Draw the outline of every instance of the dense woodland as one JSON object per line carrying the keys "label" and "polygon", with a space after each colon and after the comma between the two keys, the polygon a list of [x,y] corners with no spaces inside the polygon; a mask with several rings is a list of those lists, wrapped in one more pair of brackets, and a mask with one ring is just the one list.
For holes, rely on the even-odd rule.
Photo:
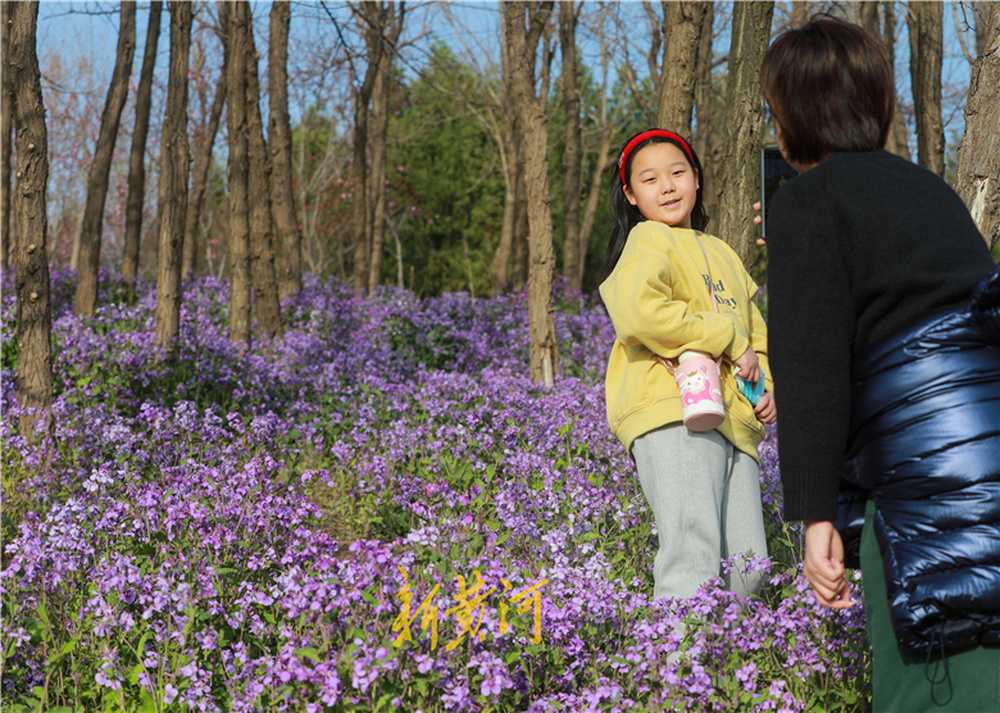
{"label": "dense woodland", "polygon": [[[18,306],[17,394],[23,404],[44,407],[51,402],[49,265],[70,265],[77,273],[74,313],[91,317],[98,308],[100,272],[114,276],[126,301],[139,280],[157,285],[156,340],[168,357],[176,349],[182,282],[187,276],[213,274],[230,282],[229,337],[250,349],[253,320],[270,337],[282,336],[281,300],[302,290],[302,273],[336,277],[362,297],[387,284],[425,296],[460,290],[474,297],[527,289],[530,310],[531,372],[536,382],[550,383],[559,369],[551,306],[553,282],[559,274],[576,290],[593,291],[608,229],[606,179],[620,144],[635,131],[658,124],[691,136],[705,166],[711,231],[729,242],[763,282],[765,257],[757,247],[751,206],[758,194],[758,152],[772,137],[757,78],[761,57],[773,35],[821,10],[850,18],[881,38],[898,74],[899,110],[888,148],[946,177],[966,201],[992,247],[1000,236],[1000,114],[1000,14],[993,3],[815,2],[503,2],[490,8],[499,40],[495,54],[456,4],[392,2],[326,3],[171,2],[72,4],[64,22],[75,12],[105,13],[118,29],[113,72],[75,87],[82,70],[65,66],[68,54],[38,54],[38,2],[3,3],[3,268],[15,271]],[[962,68],[944,77],[945,59]]]}

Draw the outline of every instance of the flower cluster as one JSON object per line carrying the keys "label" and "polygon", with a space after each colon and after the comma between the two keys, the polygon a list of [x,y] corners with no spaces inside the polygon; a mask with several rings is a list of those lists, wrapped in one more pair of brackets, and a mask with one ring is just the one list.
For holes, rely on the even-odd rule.
{"label": "flower cluster", "polygon": [[[601,378],[614,330],[598,301],[558,285],[556,320],[563,374],[549,391],[528,380],[527,305],[523,293],[478,300],[460,293],[425,299],[388,287],[363,300],[338,283],[308,278],[304,292],[283,304],[284,341],[259,340],[243,354],[227,338],[228,284],[208,277],[185,283],[178,350],[166,356],[154,346],[155,292],[144,287],[130,304],[112,277],[102,276],[102,306],[92,319],[72,316],[72,272],[52,273],[56,435],[18,436],[14,382],[16,324],[10,273],[3,276],[0,335],[0,435],[3,447],[2,687],[5,702],[27,708],[274,711],[415,710],[430,711],[864,710],[870,689],[862,607],[840,612],[819,609],[795,565],[801,534],[780,520],[780,491],[773,433],[761,447],[761,475],[772,556],[726,563],[735,570],[765,572],[769,582],[760,598],[740,599],[712,580],[692,599],[650,602],[656,534],[629,461],[606,427]],[[409,637],[401,637],[402,591],[410,604]],[[512,598],[544,580],[537,603]],[[434,621],[417,608],[434,593]],[[474,580],[484,594],[466,607]]]}

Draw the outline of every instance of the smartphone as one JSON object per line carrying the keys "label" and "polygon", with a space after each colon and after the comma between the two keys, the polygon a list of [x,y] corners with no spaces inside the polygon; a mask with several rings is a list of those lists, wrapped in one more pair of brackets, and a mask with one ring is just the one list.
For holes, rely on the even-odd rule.
{"label": "smartphone", "polygon": [[761,149],[760,160],[761,213],[760,236],[766,239],[767,215],[770,199],[779,187],[799,173],[786,162],[777,146],[767,146]]}

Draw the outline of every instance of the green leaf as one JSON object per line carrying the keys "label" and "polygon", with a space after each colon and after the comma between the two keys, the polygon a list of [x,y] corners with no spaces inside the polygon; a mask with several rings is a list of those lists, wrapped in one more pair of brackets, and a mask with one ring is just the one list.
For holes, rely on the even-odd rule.
{"label": "green leaf", "polygon": [[64,656],[69,653],[75,650],[78,642],[78,639],[75,638],[63,644],[60,650],[60,656]]}
{"label": "green leaf", "polygon": [[143,665],[141,662],[137,664],[129,671],[128,678],[129,683],[133,685],[137,685],[139,676],[143,671]]}
{"label": "green leaf", "polygon": [[295,656],[299,658],[305,657],[311,659],[317,663],[321,663],[320,652],[314,648],[303,648],[295,651]]}
{"label": "green leaf", "polygon": [[156,702],[145,688],[140,688],[140,700],[137,713],[156,713],[157,709]]}
{"label": "green leaf", "polygon": [[136,647],[136,651],[141,661],[144,656],[144,646],[149,637],[150,633],[148,629],[140,638]]}
{"label": "green leaf", "polygon": [[371,593],[366,590],[363,590],[360,592],[363,599],[368,603],[374,606],[378,606],[378,602],[376,599]]}

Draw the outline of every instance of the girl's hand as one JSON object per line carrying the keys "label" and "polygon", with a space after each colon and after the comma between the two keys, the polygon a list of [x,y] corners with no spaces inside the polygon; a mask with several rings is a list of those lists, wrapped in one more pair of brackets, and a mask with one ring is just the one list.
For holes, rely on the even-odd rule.
{"label": "girl's hand", "polygon": [[758,357],[752,348],[748,348],[734,363],[739,369],[738,375],[750,383],[756,383],[760,380],[761,376]]}
{"label": "girl's hand", "polygon": [[805,546],[804,573],[813,588],[816,599],[821,605],[837,609],[851,608],[855,604],[850,598],[851,585],[846,579],[846,571],[844,565],[844,547],[839,533],[830,521],[805,521]]}
{"label": "girl's hand", "polygon": [[[757,213],[753,220],[755,225],[761,225],[762,221],[762,217],[760,214],[762,207],[760,201],[754,203],[752,207]],[[766,246],[766,240],[762,238],[758,238],[756,241],[757,245],[762,246]]]}
{"label": "girl's hand", "polygon": [[765,424],[771,424],[775,422],[776,418],[776,404],[773,396],[769,393],[765,393],[761,398],[755,408],[754,412],[758,420]]}

